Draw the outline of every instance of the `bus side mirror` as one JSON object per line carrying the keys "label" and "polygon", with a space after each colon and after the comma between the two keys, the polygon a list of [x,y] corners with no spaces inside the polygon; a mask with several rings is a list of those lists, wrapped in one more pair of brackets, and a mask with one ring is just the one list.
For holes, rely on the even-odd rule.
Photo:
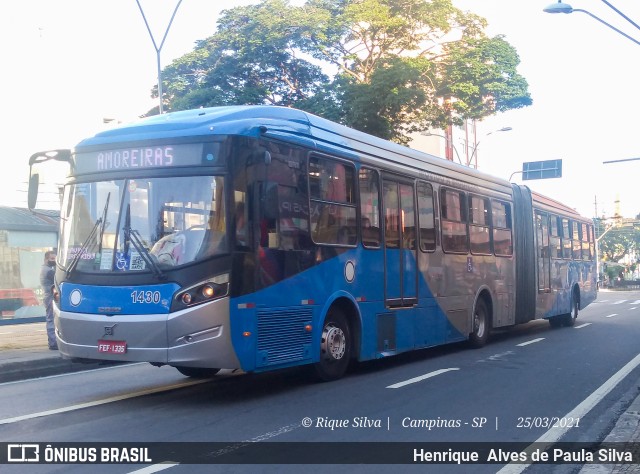
{"label": "bus side mirror", "polygon": [[28,209],[33,210],[36,206],[39,185],[39,173],[30,174],[28,188]]}

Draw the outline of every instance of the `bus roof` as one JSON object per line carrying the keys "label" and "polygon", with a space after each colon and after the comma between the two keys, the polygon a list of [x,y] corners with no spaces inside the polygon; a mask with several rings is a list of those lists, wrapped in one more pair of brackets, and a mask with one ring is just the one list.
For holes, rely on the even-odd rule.
{"label": "bus roof", "polygon": [[531,191],[533,201],[535,206],[536,206],[557,212],[576,219],[582,219],[586,221],[592,221],[587,218],[580,215],[575,209],[568,206],[560,202],[548,197],[533,191]]}
{"label": "bus roof", "polygon": [[461,179],[480,179],[499,186],[511,187],[508,181],[453,162],[382,139],[297,109],[265,105],[231,106],[205,108],[174,112],[148,117],[101,132],[80,142],[75,149],[114,147],[120,143],[150,140],[219,135],[265,136],[308,145],[319,150],[340,151],[356,159],[362,155],[380,158],[406,166],[447,175],[452,173]]}
{"label": "bus roof", "polygon": [[[465,180],[478,180],[505,190],[512,188],[509,181],[448,160],[379,138],[300,110],[286,107],[263,105],[246,105],[202,108],[151,116],[101,132],[80,142],[75,149],[114,147],[121,143],[151,140],[218,135],[263,136],[307,145],[318,150],[340,152],[356,159],[366,156],[374,160],[380,159],[421,170]],[[565,214],[579,216],[578,212],[566,205],[532,191],[532,197],[538,204],[552,208]]]}

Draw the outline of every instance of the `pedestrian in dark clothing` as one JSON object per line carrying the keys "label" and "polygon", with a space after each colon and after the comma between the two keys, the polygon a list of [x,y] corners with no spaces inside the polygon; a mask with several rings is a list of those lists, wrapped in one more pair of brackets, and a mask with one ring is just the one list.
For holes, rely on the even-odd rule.
{"label": "pedestrian in dark clothing", "polygon": [[52,304],[53,298],[53,293],[56,258],[56,251],[46,251],[44,259],[44,263],[41,268],[40,278],[40,282],[44,292],[44,302],[46,310],[46,326],[49,350],[58,350],[55,334],[53,308]]}

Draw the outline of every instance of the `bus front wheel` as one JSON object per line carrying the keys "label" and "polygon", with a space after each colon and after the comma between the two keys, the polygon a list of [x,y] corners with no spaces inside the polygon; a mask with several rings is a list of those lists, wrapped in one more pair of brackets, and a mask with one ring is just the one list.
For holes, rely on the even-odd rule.
{"label": "bus front wheel", "polygon": [[568,327],[574,326],[579,312],[579,299],[576,294],[576,292],[574,292],[571,299],[571,308],[570,313],[564,314],[564,325]]}
{"label": "bus front wheel", "polygon": [[346,372],[350,361],[352,349],[350,328],[346,318],[342,311],[337,308],[331,308],[325,319],[322,332],[320,344],[320,361],[315,364],[315,371],[320,380],[325,381],[331,381],[341,378]]}
{"label": "bus front wheel", "polygon": [[176,366],[175,368],[182,374],[188,377],[197,378],[209,378],[215,376],[221,369],[215,368],[204,368],[190,367]]}

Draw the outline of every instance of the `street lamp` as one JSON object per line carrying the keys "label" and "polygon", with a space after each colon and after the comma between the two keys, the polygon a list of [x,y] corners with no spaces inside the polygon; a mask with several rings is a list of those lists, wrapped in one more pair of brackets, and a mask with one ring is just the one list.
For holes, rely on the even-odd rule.
{"label": "street lamp", "polygon": [[[639,45],[640,45],[640,42],[612,25],[586,10],[582,9],[573,9],[570,4],[562,3],[562,0],[558,0],[558,2],[547,6],[542,10],[547,13],[561,13],[568,14],[574,12],[581,12],[586,14],[630,40]],[[602,0],[604,3],[637,28],[640,29],[640,26],[638,25],[607,1],[606,0]]]}
{"label": "street lamp", "polygon": [[617,163],[620,162],[637,161],[640,160],[640,158],[627,158],[629,159],[611,160],[607,161],[603,161],[603,164]]}
{"label": "street lamp", "polygon": [[160,57],[161,51],[168,34],[170,28],[182,0],[179,0],[174,10],[163,37],[159,47],[158,47],[145,15],[139,0],[136,0],[147,29],[152,41],[154,48],[156,51],[158,82],[159,110],[159,114],[163,114],[163,98],[162,77]]}
{"label": "street lamp", "polygon": [[[480,142],[480,141],[476,143],[475,144],[472,151],[472,152],[467,161],[466,165],[469,167],[474,160],[475,157],[475,162],[474,166],[477,170],[477,152]],[[508,127],[503,127],[497,130],[491,131],[484,136],[488,136],[496,132],[502,132],[511,131],[513,127],[506,126]]]}

